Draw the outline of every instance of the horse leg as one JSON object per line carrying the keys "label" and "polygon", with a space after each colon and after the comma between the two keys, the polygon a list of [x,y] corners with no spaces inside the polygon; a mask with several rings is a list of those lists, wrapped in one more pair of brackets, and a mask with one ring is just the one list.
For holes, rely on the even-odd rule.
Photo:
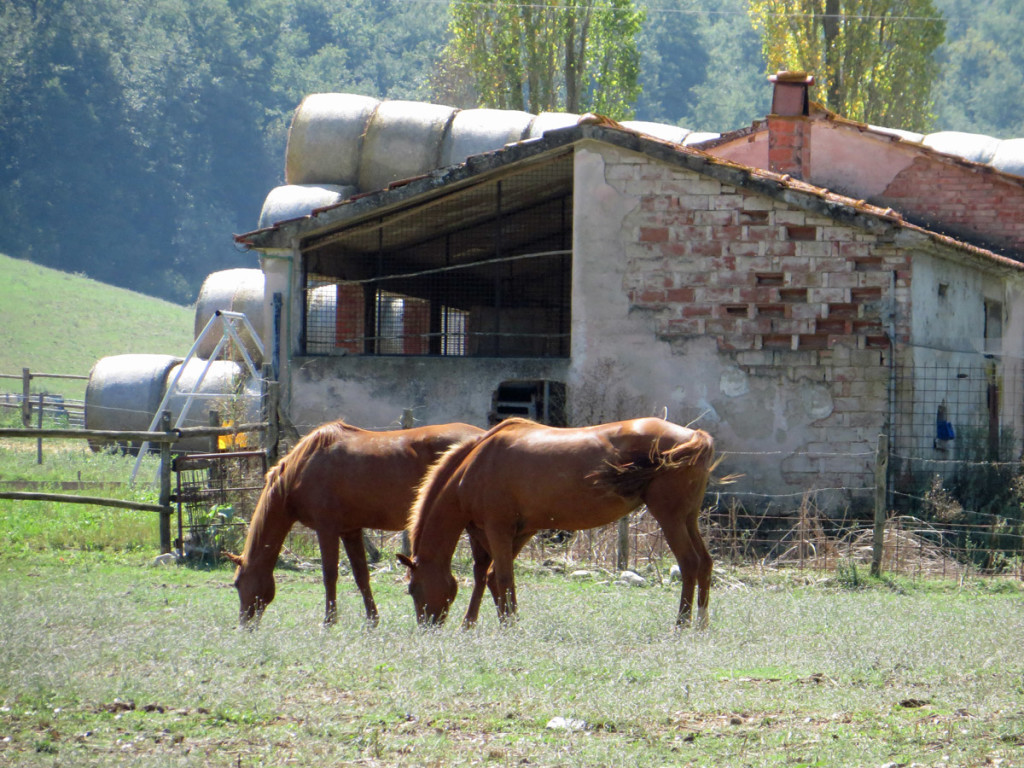
{"label": "horse leg", "polygon": [[371,592],[369,572],[361,530],[345,534],[341,537],[351,566],[355,582],[362,595],[368,624],[372,626],[377,626],[379,619],[378,611]]}
{"label": "horse leg", "polygon": [[[692,497],[691,503],[683,505],[663,494],[648,493],[647,501],[648,509],[661,526],[667,542],[679,565],[682,579],[682,589],[676,623],[679,627],[690,626],[695,589],[699,586],[697,597],[697,626],[701,629],[707,628],[712,560],[703,542],[698,526],[699,506],[703,498],[703,483],[680,494],[683,498]],[[659,490],[668,490],[668,486],[661,486]]]}
{"label": "horse leg", "polygon": [[463,628],[468,629],[476,624],[484,590],[488,585],[489,570],[492,560],[490,554],[479,539],[483,532],[469,532],[469,538],[474,564],[473,568],[474,584],[467,611],[463,623]]}
{"label": "horse leg", "polygon": [[325,590],[325,612],[324,625],[329,626],[333,624],[336,618],[336,589],[338,574],[340,549],[337,534],[318,532],[317,535],[319,547],[321,553],[323,582]]}
{"label": "horse leg", "polygon": [[517,612],[517,602],[515,589],[513,563],[516,551],[514,542],[510,539],[503,539],[496,542],[494,536],[488,536],[491,547],[491,554],[493,559],[488,580],[488,584],[495,601],[499,618],[502,623],[507,623],[514,618]]}
{"label": "horse leg", "polygon": [[713,566],[711,557],[704,543],[698,527],[697,517],[689,518],[687,526],[690,532],[690,537],[698,559],[697,574],[697,615],[696,624],[698,629],[706,629],[709,623],[708,610],[712,572]]}

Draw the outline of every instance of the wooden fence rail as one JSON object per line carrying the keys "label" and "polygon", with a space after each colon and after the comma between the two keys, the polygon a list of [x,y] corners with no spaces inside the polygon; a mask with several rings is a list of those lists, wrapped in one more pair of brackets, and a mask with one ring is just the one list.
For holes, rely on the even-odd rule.
{"label": "wooden fence rail", "polygon": [[166,553],[171,551],[171,517],[174,513],[170,488],[170,479],[172,468],[171,445],[186,438],[215,437],[271,430],[271,424],[266,422],[240,424],[227,427],[208,427],[170,428],[171,412],[164,411],[161,419],[162,431],[72,430],[68,429],[0,428],[0,437],[35,439],[86,439],[131,442],[147,442],[160,445],[160,489],[159,500],[156,504],[101,497],[20,491],[0,491],[0,499],[28,501],[51,501],[63,503],[91,504],[116,508],[156,512],[160,514],[160,552]]}
{"label": "wooden fence rail", "polygon": [[266,431],[270,425],[264,421],[223,427],[185,427],[170,429],[166,431],[138,431],[50,429],[30,428],[0,428],[0,437],[7,437],[108,440],[129,442],[134,441],[146,441],[154,443],[174,443],[187,438],[227,436],[247,432]]}
{"label": "wooden fence rail", "polygon": [[34,378],[42,379],[89,380],[89,375],[71,374],[41,373],[34,373],[28,368],[23,368],[20,375],[10,374],[0,374],[0,379],[14,379],[22,381],[22,423],[26,428],[31,424],[31,383]]}

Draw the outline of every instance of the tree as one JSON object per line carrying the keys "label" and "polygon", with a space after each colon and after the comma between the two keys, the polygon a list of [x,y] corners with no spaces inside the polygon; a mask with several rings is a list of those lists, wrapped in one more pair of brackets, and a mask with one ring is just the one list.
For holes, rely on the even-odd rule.
{"label": "tree", "polygon": [[444,52],[439,76],[435,81],[435,97],[445,100],[466,89],[459,76],[469,78],[479,106],[530,111],[563,110],[575,113],[592,110],[616,119],[632,117],[632,104],[640,94],[638,38],[645,15],[631,0],[541,0],[527,4],[506,0],[454,0],[450,8],[450,41]]}
{"label": "tree", "polygon": [[1024,104],[1020,97],[1024,90],[1024,19],[1020,13],[1019,0],[991,0],[985,3],[976,3],[969,0],[936,0],[950,20],[946,41],[939,53],[942,75],[937,92],[938,125],[945,129],[987,134],[1007,138],[1024,137]]}
{"label": "tree", "polygon": [[255,228],[265,193],[281,182],[287,127],[296,106],[308,92],[347,91],[382,97],[426,99],[428,72],[443,42],[445,14],[424,14],[419,4],[390,0],[86,0],[3,0],[0,4],[0,219],[0,252],[183,303],[193,302],[203,280],[213,270],[255,264],[253,254],[238,252],[230,235]]}
{"label": "tree", "polygon": [[804,70],[815,75],[816,99],[828,108],[850,118],[889,127],[924,131],[932,120],[932,87],[940,71],[934,53],[944,40],[945,24],[931,0],[750,0],[750,14],[755,27],[762,32],[762,50],[769,70]]}

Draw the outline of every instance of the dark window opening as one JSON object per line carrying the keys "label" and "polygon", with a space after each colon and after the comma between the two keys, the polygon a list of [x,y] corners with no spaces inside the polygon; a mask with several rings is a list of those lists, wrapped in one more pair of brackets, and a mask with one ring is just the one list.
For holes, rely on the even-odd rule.
{"label": "dark window opening", "polygon": [[396,211],[361,220],[310,243],[304,249],[305,282],[304,349],[308,355],[407,355],[552,358],[569,356],[572,248],[572,155],[564,154],[532,167]]}
{"label": "dark window opening", "polygon": [[563,427],[568,425],[566,414],[566,385],[562,382],[545,380],[503,381],[492,395],[492,407],[489,416],[489,424],[493,425],[512,417],[526,418],[547,425]]}

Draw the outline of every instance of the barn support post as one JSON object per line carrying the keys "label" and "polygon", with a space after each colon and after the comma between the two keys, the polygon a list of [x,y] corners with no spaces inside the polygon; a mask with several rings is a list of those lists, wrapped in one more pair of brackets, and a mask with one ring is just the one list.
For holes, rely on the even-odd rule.
{"label": "barn support post", "polygon": [[[162,441],[160,447],[159,495],[160,515],[160,553],[168,553],[172,551],[171,542],[171,519],[172,513],[170,504],[171,488],[171,471],[172,467],[171,452],[171,442]],[[160,418],[159,431],[171,433],[171,414],[170,410],[164,410]]]}
{"label": "barn support post", "polygon": [[872,558],[870,573],[876,577],[881,575],[882,567],[885,528],[886,520],[886,484],[889,455],[888,442],[888,435],[880,434],[876,451],[874,522]]}
{"label": "barn support post", "polygon": [[280,373],[281,343],[282,313],[283,309],[283,298],[281,292],[275,292],[272,297],[273,311],[272,352],[272,360],[271,367],[272,375],[268,376],[265,373],[265,378],[271,378],[275,381],[279,381]]}
{"label": "barn support post", "polygon": [[280,395],[280,385],[274,374],[274,367],[265,363],[262,370],[264,419],[268,426],[264,436],[264,449],[268,467],[272,466],[277,463],[279,456],[279,416],[278,412]]}

